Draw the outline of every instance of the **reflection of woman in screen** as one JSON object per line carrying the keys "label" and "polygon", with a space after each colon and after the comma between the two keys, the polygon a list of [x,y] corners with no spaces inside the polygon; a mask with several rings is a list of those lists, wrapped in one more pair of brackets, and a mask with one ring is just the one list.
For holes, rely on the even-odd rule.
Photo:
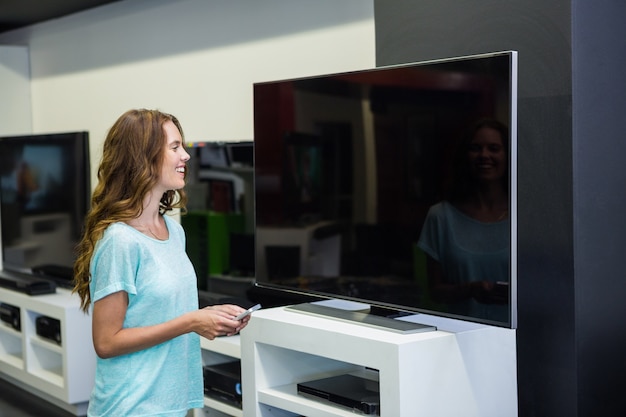
{"label": "reflection of woman in screen", "polygon": [[485,119],[478,122],[471,130],[457,151],[453,183],[449,198],[431,207],[425,221],[418,245],[427,255],[428,273],[431,293],[437,301],[447,303],[451,313],[470,315],[484,319],[507,320],[507,308],[503,305],[508,302],[509,257],[508,180],[508,128],[497,121]]}

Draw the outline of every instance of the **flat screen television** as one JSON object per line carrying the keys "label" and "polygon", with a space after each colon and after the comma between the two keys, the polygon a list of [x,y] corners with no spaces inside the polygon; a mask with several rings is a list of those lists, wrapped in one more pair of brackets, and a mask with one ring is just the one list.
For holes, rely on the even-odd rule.
{"label": "flat screen television", "polygon": [[81,236],[84,219],[90,204],[90,189],[89,132],[70,132],[4,137],[0,137],[0,209],[3,270],[41,274],[71,286],[72,270],[75,257],[75,247]]}
{"label": "flat screen television", "polygon": [[[424,313],[515,329],[516,325],[516,173],[517,53],[513,51],[499,52],[390,66],[358,71],[256,83],[254,87],[254,147],[256,231],[256,298],[273,297],[286,303],[325,299],[353,300],[370,306],[370,314],[393,315]],[[479,123],[493,123],[501,127],[496,145],[475,140],[471,128]],[[486,178],[496,165],[500,170],[497,180]],[[438,215],[434,206],[451,213],[452,219]],[[444,231],[442,221],[453,225]],[[455,256],[465,259],[454,265]],[[456,250],[450,241],[460,244]]]}

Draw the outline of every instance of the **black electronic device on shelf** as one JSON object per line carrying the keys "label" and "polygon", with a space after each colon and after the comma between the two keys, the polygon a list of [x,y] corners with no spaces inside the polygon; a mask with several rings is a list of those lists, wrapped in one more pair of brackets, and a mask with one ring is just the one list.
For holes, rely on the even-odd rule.
{"label": "black electronic device on shelf", "polygon": [[297,384],[297,390],[298,394],[314,399],[331,403],[351,410],[358,413],[368,415],[380,415],[380,403],[379,382],[354,375],[345,374]]}
{"label": "black electronic device on shelf", "polygon": [[10,326],[17,331],[21,331],[21,325],[20,308],[6,303],[0,303],[0,320]]}
{"label": "black electronic device on shelf", "polygon": [[34,276],[54,281],[59,287],[70,289],[74,288],[73,281],[73,267],[53,264],[42,265],[31,268]]}
{"label": "black electronic device on shelf", "polygon": [[242,407],[241,370],[241,362],[238,360],[219,364],[204,366],[203,370],[204,380],[204,391],[206,396],[229,404],[239,408]]}
{"label": "black electronic device on shelf", "polygon": [[51,280],[46,279],[29,274],[16,272],[12,271],[0,270],[0,287],[1,287],[31,295],[39,295],[55,293],[56,291],[56,284]]}
{"label": "black electronic device on shelf", "polygon": [[62,344],[61,328],[60,321],[56,319],[46,316],[38,316],[35,321],[36,327],[36,334],[43,338],[48,340],[53,341],[60,345]]}

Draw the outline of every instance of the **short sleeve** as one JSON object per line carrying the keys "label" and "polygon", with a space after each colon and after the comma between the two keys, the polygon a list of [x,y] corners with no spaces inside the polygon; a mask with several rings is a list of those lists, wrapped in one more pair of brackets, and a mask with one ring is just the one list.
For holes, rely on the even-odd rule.
{"label": "short sleeve", "polygon": [[90,267],[91,277],[90,289],[92,302],[96,301],[116,292],[124,291],[130,294],[136,294],[135,278],[140,256],[140,247],[124,227],[118,224],[113,224],[108,227],[103,236],[96,246]]}

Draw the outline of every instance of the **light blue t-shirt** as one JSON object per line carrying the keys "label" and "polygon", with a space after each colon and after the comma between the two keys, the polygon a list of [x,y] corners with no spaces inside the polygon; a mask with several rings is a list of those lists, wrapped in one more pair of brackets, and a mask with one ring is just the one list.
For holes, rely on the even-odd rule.
{"label": "light blue t-shirt", "polygon": [[[425,253],[440,263],[447,282],[455,284],[467,283],[471,281],[509,281],[509,220],[491,223],[481,222],[466,215],[446,201],[431,206],[417,244]],[[508,307],[501,305],[483,304],[471,299],[450,306],[451,312],[459,314],[469,314],[483,319],[508,320]]]}
{"label": "light blue t-shirt", "polygon": [[[129,303],[124,322],[124,328],[147,326],[164,322],[198,308],[197,283],[195,272],[185,250],[185,236],[181,225],[164,215],[170,239],[162,241],[151,238],[124,223],[113,223],[106,229],[93,254],[90,270],[92,279],[90,287],[92,303],[120,290],[128,293]],[[95,385],[91,395],[88,412],[90,417],[171,416],[185,416],[189,408],[203,408],[203,383],[200,338],[193,332],[141,351],[108,359],[97,358]]]}

